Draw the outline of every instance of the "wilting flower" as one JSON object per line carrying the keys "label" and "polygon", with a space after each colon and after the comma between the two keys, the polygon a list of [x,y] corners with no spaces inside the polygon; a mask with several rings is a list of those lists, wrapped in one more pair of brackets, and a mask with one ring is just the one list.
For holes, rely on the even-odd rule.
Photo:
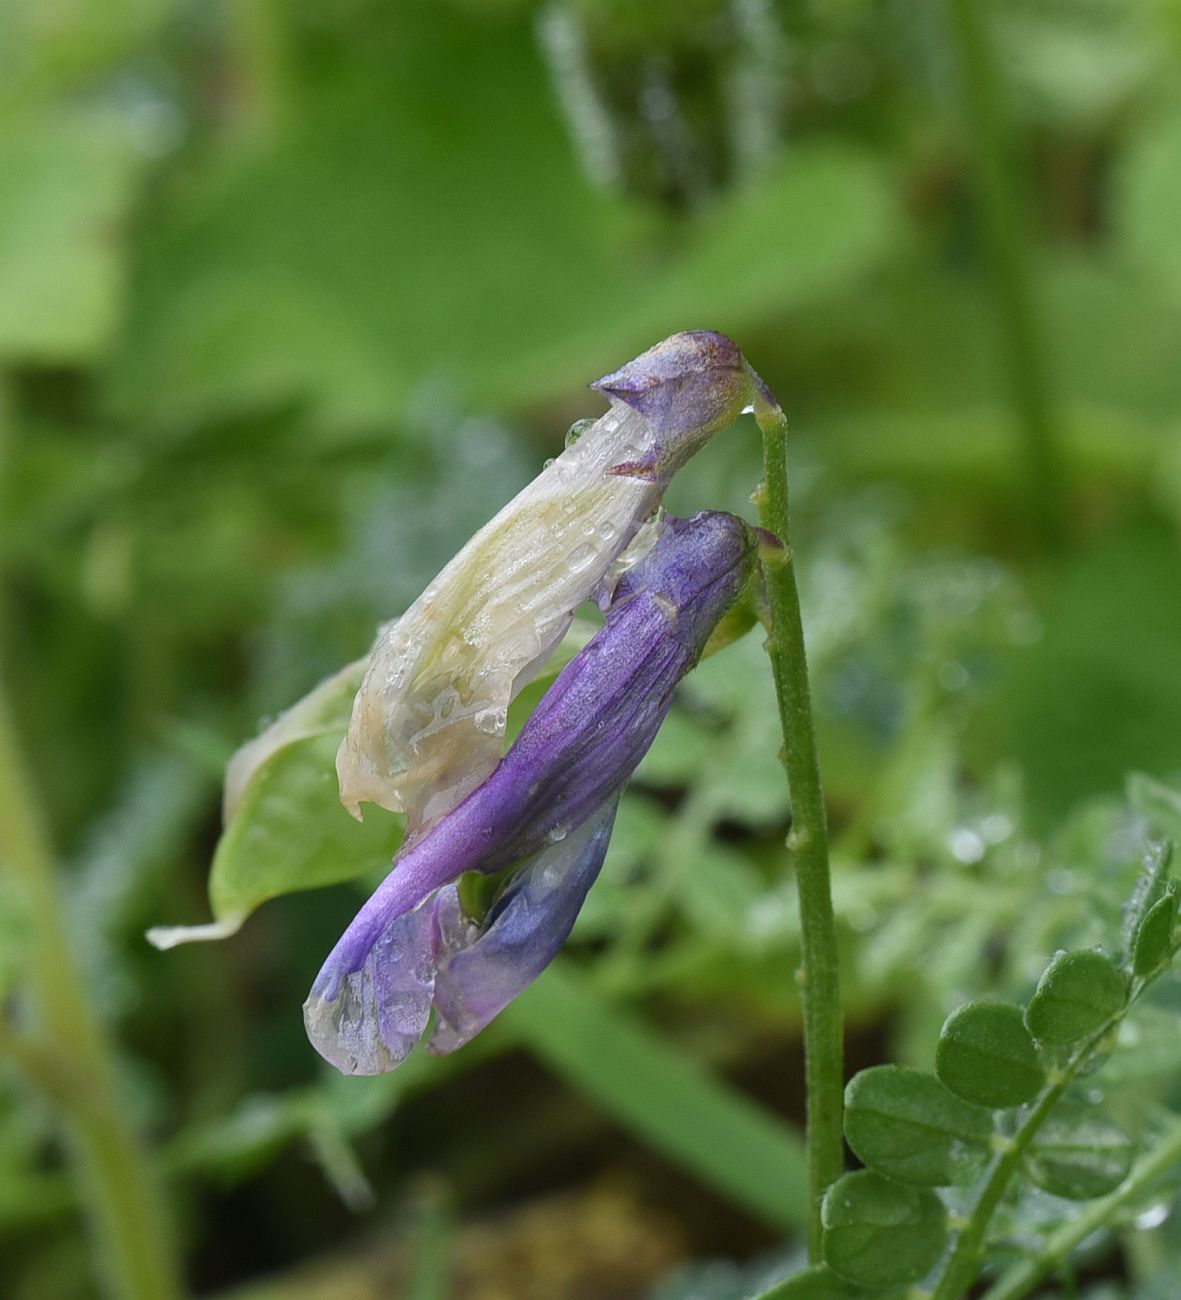
{"label": "wilting flower", "polygon": [[710,331],[692,331],[673,336],[593,385],[611,400],[611,409],[572,440],[560,456],[468,542],[401,617],[380,631],[337,760],[342,802],[357,816],[363,800],[407,814],[409,840],[460,802],[495,768],[502,751],[508,705],[561,641],[578,607],[610,580],[621,555],[653,513],[672,474],[757,396],[759,382],[732,341]]}
{"label": "wilting flower", "polygon": [[[678,682],[697,660],[712,631],[749,579],[754,557],[753,532],[734,516],[707,512],[687,521],[667,518],[653,547],[618,582],[607,609],[605,625],[558,676],[510,749],[477,786],[402,849],[391,873],[366,903],[326,960],[304,1008],[310,1040],[324,1057],[346,1073],[373,1074],[396,1066],[420,1040],[434,1009],[436,1021],[427,1050],[447,1053],[469,1040],[548,964],[564,941],[605,856],[619,792],[648,748],[668,710]],[[461,877],[474,872],[486,878],[510,872],[487,910],[465,906]],[[644,455],[655,455],[660,425],[653,425]]]}

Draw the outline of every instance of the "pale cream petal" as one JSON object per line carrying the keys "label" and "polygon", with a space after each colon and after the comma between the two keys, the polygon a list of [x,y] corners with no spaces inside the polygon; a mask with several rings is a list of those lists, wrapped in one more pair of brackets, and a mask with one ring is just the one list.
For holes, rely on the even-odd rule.
{"label": "pale cream petal", "polygon": [[659,445],[657,431],[641,413],[618,402],[467,543],[401,618],[382,631],[374,648],[337,761],[342,801],[356,816],[363,801],[409,815],[412,831],[444,814],[488,775],[501,756],[508,703],[562,639],[578,607],[586,601],[659,503],[664,482],[610,472],[617,464],[643,462]]}

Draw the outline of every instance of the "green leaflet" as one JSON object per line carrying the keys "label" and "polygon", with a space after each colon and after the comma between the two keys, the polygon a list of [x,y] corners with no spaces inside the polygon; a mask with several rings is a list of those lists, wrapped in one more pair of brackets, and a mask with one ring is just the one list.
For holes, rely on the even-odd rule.
{"label": "green leaflet", "polygon": [[967,1183],[982,1172],[990,1154],[993,1123],[990,1111],[961,1100],[932,1075],[913,1069],[885,1064],[859,1072],[846,1087],[845,1134],[850,1147],[864,1164],[898,1181],[931,1187]]}
{"label": "green leaflet", "polygon": [[1119,1185],[1130,1170],[1136,1151],[1136,1144],[1101,1108],[1071,1100],[1059,1101],[1022,1160],[1025,1173],[1043,1190],[1070,1200],[1086,1200],[1105,1194]]}
{"label": "green leaflet", "polygon": [[1019,1007],[1000,1001],[978,1001],[966,1004],[951,1014],[943,1027],[936,1048],[936,1072],[942,1084],[962,1099],[980,1106],[1003,1108],[1018,1106],[1032,1099],[1042,1087],[1044,1076],[1035,1045],[1026,1027]]}
{"label": "green leaflet", "polygon": [[1062,1044],[1073,1042],[1097,1031],[1122,1008],[1127,996],[1126,979],[1102,953],[1092,950],[1079,950],[1060,954],[1052,961],[1043,974],[1025,1013],[1025,1024],[1034,1037],[1045,1043]]}
{"label": "green leaflet", "polygon": [[942,1253],[947,1234],[947,1217],[944,1205],[933,1191],[899,1183],[867,1169],[842,1176],[826,1193],[823,1204],[825,1262],[841,1276],[858,1285],[873,1288],[878,1295],[882,1289],[920,1280],[933,1267]]}

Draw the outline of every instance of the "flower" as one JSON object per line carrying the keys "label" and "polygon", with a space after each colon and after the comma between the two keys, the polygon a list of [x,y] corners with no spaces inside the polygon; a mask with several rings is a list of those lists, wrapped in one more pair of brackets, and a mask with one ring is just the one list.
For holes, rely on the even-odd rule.
{"label": "flower", "polygon": [[[345,1073],[373,1074],[394,1068],[420,1040],[433,1008],[437,1017],[428,1050],[447,1053],[470,1039],[547,965],[563,943],[604,858],[620,790],[650,745],[672,702],[674,691],[751,575],[756,545],[753,531],[732,515],[706,511],[687,521],[668,517],[649,553],[619,580],[606,612],[606,624],[561,672],[506,754],[481,783],[401,850],[392,870],[351,923],[321,969],[304,1008],[308,1036],[320,1054]],[[465,908],[457,882],[468,872],[489,877],[512,871],[485,913]]]}
{"label": "flower", "polygon": [[610,399],[611,409],[573,440],[547,468],[464,546],[404,614],[379,632],[336,762],[342,802],[356,816],[363,800],[407,814],[410,840],[459,803],[495,768],[502,751],[508,704],[540,668],[566,632],[578,607],[595,594],[657,506],[670,477],[718,430],[731,422],[756,396],[758,381],[731,340],[705,330],[674,335],[621,369],[591,385]]}

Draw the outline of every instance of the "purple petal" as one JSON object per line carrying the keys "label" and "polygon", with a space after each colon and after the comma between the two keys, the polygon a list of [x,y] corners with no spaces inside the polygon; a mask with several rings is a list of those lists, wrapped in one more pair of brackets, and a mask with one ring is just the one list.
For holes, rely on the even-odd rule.
{"label": "purple petal", "polygon": [[[346,1073],[371,1073],[396,1066],[422,1034],[435,988],[435,961],[446,946],[456,947],[459,923],[450,891],[438,892],[469,870],[492,874],[553,848],[551,863],[567,864],[578,881],[596,859],[571,857],[578,844],[597,845],[601,809],[610,806],[653,740],[681,679],[698,658],[714,626],[736,598],[752,570],[754,543],[750,529],[734,516],[705,511],[689,521],[670,518],[654,547],[619,583],[603,629],[561,672],[496,770],[462,802],[401,852],[393,869],[356,916],[326,961],[304,1009],[309,1035],[320,1053]],[[505,895],[526,913],[549,879],[539,861],[539,873]],[[452,1024],[482,1026],[483,1006],[474,1004]],[[515,921],[506,921],[500,937],[508,952]],[[456,978],[470,1002],[462,961]]]}
{"label": "purple petal", "polygon": [[408,912],[396,915],[382,928],[357,967],[345,969],[350,963],[338,960],[339,944],[321,971],[303,1008],[308,1038],[321,1056],[346,1075],[371,1075],[386,1072],[401,1063],[419,1041],[428,1023],[434,990],[435,971],[433,902],[427,902]]}
{"label": "purple petal", "polygon": [[568,836],[542,850],[516,875],[480,930],[461,915],[457,902],[439,907],[440,951],[450,954],[440,959],[435,986],[435,1006],[438,1017],[427,1050],[436,1055],[449,1054],[472,1039],[550,964],[568,937],[585,897],[597,877],[606,854],[618,804],[617,797]]}
{"label": "purple petal", "polygon": [[643,459],[620,464],[614,472],[664,481],[717,431],[729,425],[751,401],[758,381],[731,339],[710,330],[680,332],[662,341],[619,370],[592,383],[590,387],[639,411],[664,436],[658,448]]}

